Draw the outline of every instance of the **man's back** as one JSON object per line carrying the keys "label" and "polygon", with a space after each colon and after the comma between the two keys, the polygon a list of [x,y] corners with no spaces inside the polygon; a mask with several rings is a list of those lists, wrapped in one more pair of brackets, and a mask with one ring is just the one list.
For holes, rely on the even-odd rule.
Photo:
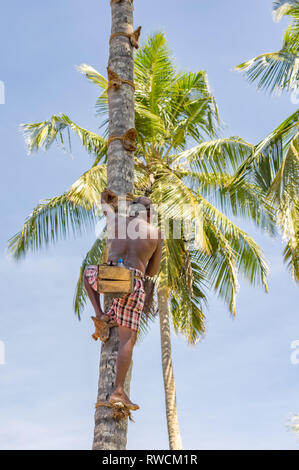
{"label": "man's back", "polygon": [[132,267],[137,269],[149,275],[156,275],[154,259],[160,259],[161,251],[161,239],[160,232],[157,228],[150,224],[142,217],[120,217],[115,217],[114,236],[110,241],[109,260],[116,264],[119,258],[123,259],[125,266]]}
{"label": "man's back", "polygon": [[104,190],[101,199],[103,211],[107,218],[107,228],[109,244],[109,252],[108,261],[116,264],[121,257],[125,266],[133,270],[134,284],[132,292],[114,298],[111,307],[104,313],[101,306],[98,294],[98,277],[99,271],[97,265],[87,266],[84,276],[84,285],[96,313],[96,317],[92,317],[95,323],[96,331],[92,338],[107,341],[108,337],[104,334],[111,327],[118,325],[118,334],[119,338],[118,355],[116,365],[117,371],[112,394],[109,399],[110,406],[121,406],[129,410],[137,410],[139,406],[131,402],[124,390],[125,379],[131,362],[133,348],[136,341],[141,317],[149,291],[146,292],[145,281],[148,285],[153,282],[143,278],[142,273],[152,277],[158,273],[161,259],[162,244],[160,231],[150,224],[152,204],[150,199],[143,196],[136,198],[131,202],[129,216],[120,216],[117,197],[112,191]]}

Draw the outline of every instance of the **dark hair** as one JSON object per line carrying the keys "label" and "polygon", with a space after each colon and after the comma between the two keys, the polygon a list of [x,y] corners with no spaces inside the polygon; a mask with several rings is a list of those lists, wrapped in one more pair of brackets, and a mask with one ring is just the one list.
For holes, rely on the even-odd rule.
{"label": "dark hair", "polygon": [[148,213],[149,212],[151,211],[152,207],[152,203],[151,199],[145,196],[141,196],[133,199],[133,200],[130,204],[130,206],[134,206],[135,205],[140,204],[141,207],[142,205],[144,209],[142,209],[141,212],[144,210]]}
{"label": "dark hair", "polygon": [[145,196],[140,196],[135,198],[134,198],[131,204],[141,204],[145,206],[146,207],[148,207],[152,205],[152,203],[151,199]]}

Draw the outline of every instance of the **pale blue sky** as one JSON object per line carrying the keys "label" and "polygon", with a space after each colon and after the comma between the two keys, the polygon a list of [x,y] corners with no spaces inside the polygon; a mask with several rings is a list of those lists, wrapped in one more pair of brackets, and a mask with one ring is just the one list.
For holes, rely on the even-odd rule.
{"label": "pale blue sky", "polygon": [[[49,152],[28,157],[18,127],[21,122],[36,122],[46,119],[53,113],[65,112],[80,125],[95,130],[99,124],[95,116],[94,105],[98,90],[75,71],[75,65],[87,62],[104,74],[107,66],[110,25],[109,0],[54,0],[47,2],[13,0],[2,3],[0,39],[1,49],[0,78],[6,84],[6,105],[0,105],[0,148],[2,175],[1,190],[2,209],[0,270],[1,274],[0,296],[1,300],[0,339],[6,346],[6,365],[0,365],[1,396],[0,401],[0,449],[89,449],[91,445],[98,376],[99,345],[91,340],[92,327],[89,307],[79,323],[72,311],[73,292],[82,258],[93,240],[92,232],[78,241],[63,242],[16,265],[6,258],[5,249],[7,239],[20,228],[25,218],[40,199],[62,193],[90,164],[91,160],[74,140],[73,157],[54,146]],[[211,294],[205,339],[195,347],[189,348],[181,337],[173,337],[173,353],[179,415],[183,442],[185,449],[299,449],[295,436],[286,430],[286,422],[291,412],[299,412],[298,385],[299,366],[290,363],[291,342],[299,338],[298,290],[281,262],[282,242],[265,237],[247,224],[242,224],[262,245],[271,266],[268,295],[241,282],[237,318],[232,320],[223,304]],[[286,22],[273,23],[271,14],[272,0],[185,0],[135,0],[135,26],[142,25],[142,41],[149,34],[161,30],[165,32],[179,69],[196,71],[205,68],[229,135],[239,135],[255,144],[296,109],[287,96],[271,98],[250,86],[242,76],[232,70],[235,65],[259,53],[279,49]],[[168,448],[162,380],[158,321],[148,336],[135,349],[132,398],[141,404],[141,411],[135,414],[136,423],[129,425],[128,449],[159,449]]]}

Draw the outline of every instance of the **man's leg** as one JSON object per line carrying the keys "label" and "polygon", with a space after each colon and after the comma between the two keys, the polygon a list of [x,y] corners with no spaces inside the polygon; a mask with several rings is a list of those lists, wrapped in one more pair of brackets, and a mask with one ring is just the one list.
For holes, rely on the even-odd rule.
{"label": "man's leg", "polygon": [[99,320],[105,320],[105,322],[108,318],[103,312],[101,308],[100,301],[100,297],[98,293],[92,288],[87,279],[85,275],[84,276],[84,286],[88,295],[89,298],[95,311],[96,317]]}
{"label": "man's leg", "polygon": [[126,376],[131,363],[133,350],[137,337],[137,333],[132,329],[121,326],[118,327],[119,338],[119,342],[118,355],[116,365],[117,370],[115,382],[113,392],[110,398],[112,402],[122,401],[125,404],[132,409],[139,409],[138,405],[134,405],[129,399],[124,390],[124,385]]}

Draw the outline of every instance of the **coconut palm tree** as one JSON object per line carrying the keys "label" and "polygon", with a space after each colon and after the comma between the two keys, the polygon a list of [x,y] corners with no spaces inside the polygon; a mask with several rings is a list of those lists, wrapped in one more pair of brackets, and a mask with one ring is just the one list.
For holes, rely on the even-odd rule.
{"label": "coconut palm tree", "polygon": [[[43,132],[38,131],[39,126],[27,126],[26,130],[31,136],[28,143],[31,151],[43,145],[47,147],[55,136],[65,128],[71,129],[79,135],[83,146],[99,160],[107,156],[107,167],[98,166],[97,180],[97,190],[103,189],[103,181],[107,182],[107,187],[119,195],[133,191],[134,181],[134,155],[132,151],[127,151],[120,140],[112,141],[108,147],[106,140],[79,127],[72,123],[66,115],[59,117],[52,116],[50,127],[52,134],[47,136],[47,126],[43,126]],[[94,221],[95,211],[95,201],[85,198],[86,204],[77,204],[76,199],[80,194],[81,189],[80,185],[88,187],[91,182],[83,179],[93,177],[85,175],[78,183],[78,187],[74,191],[74,200],[70,193],[41,204],[32,214],[31,221],[37,218],[40,222],[36,228],[39,233],[37,244],[42,243],[43,237],[48,238],[44,230],[42,220],[50,220],[51,230],[64,232],[69,222],[75,231],[80,230],[83,223]],[[111,0],[112,21],[110,42],[108,67],[125,81],[134,82],[134,72],[133,44],[130,37],[118,35],[118,32],[133,33],[133,0]],[[111,87],[107,101],[109,112],[109,136],[122,135],[129,129],[135,127],[134,118],[134,88],[126,84],[116,90]],[[113,418],[110,410],[104,407],[98,407],[95,412],[95,424],[93,450],[117,450],[126,448],[127,432],[127,419],[118,421]],[[118,346],[118,334],[117,329],[113,328],[110,335],[110,339],[106,344],[102,344],[98,390],[98,401],[106,401],[112,390],[115,379],[116,362]],[[126,391],[129,392],[129,385],[130,377],[126,379]],[[110,300],[106,296],[105,303],[105,308],[109,307]],[[35,229],[31,224],[30,233],[31,238]],[[25,223],[24,230],[29,228]],[[27,238],[24,231],[23,236]]]}
{"label": "coconut palm tree", "polygon": [[245,62],[237,66],[236,69],[244,72],[250,82],[257,82],[258,88],[270,91],[273,94],[279,94],[283,91],[290,91],[298,89],[299,71],[298,55],[299,41],[299,0],[278,0],[273,2],[273,15],[274,21],[278,22],[285,16],[289,16],[291,21],[284,34],[282,47],[279,51],[268,53],[264,53]]}
{"label": "coconut palm tree", "polygon": [[[299,113],[297,109],[293,114],[286,119],[268,136],[256,147],[256,151],[243,163],[236,175],[259,185],[266,195],[266,201],[276,209],[276,221],[286,243],[284,251],[284,259],[294,278],[299,283],[299,126],[298,119]],[[285,91],[292,92],[292,98],[296,103],[299,83],[299,0],[280,0],[273,3],[273,18],[278,21],[285,16],[289,16],[291,21],[285,32],[282,47],[279,51],[272,53],[265,53],[237,66],[236,70],[243,70],[250,82],[257,82],[258,88],[268,90],[273,94]]]}
{"label": "coconut palm tree", "polygon": [[[299,124],[298,120],[299,114],[298,110],[285,120],[268,136],[257,146],[257,153],[252,155],[240,168],[237,173],[237,177],[241,177],[247,180],[256,182],[265,192],[267,201],[277,209],[276,220],[286,243],[284,250],[284,260],[292,274],[293,279],[299,283]],[[273,3],[273,20],[278,21],[285,16],[289,16],[291,21],[284,34],[282,49],[274,53],[263,54],[237,66],[238,70],[244,71],[250,82],[256,81],[258,88],[269,90],[272,94],[284,92],[292,92],[292,100],[294,104],[298,104],[299,70],[299,0],[278,0]],[[299,433],[298,416],[295,416],[292,421],[290,427],[295,432]]]}
{"label": "coconut palm tree", "polygon": [[[241,178],[236,182],[233,174],[256,150],[254,146],[237,137],[219,138],[219,120],[217,106],[210,92],[206,72],[177,72],[163,32],[151,35],[135,56],[135,126],[137,130],[137,148],[135,154],[135,194],[149,194],[157,208],[158,221],[165,233],[161,269],[158,281],[156,307],[160,315],[162,361],[170,448],[178,450],[182,447],[177,415],[175,384],[171,357],[170,320],[176,333],[184,334],[189,344],[195,344],[204,333],[206,292],[212,289],[226,302],[232,315],[236,315],[236,296],[240,271],[252,285],[261,283],[267,291],[266,277],[267,267],[260,249],[251,237],[230,220],[229,216],[241,217],[272,233],[274,229],[272,217],[260,187]],[[97,220],[100,194],[106,185],[105,174],[108,128],[108,110],[107,79],[89,65],[82,65],[78,69],[101,90],[96,105],[98,115],[102,117],[103,136],[96,135],[77,125],[66,115],[56,115],[41,123],[24,125],[29,150],[46,149],[55,141],[64,143],[65,133],[72,132],[78,135],[84,148],[95,157],[93,166],[76,181],[65,194],[38,204],[20,231],[10,241],[10,249],[16,259],[33,249],[37,249],[68,234],[69,229],[79,233]],[[75,294],[74,309],[80,319],[86,299],[83,283],[83,273],[86,265],[98,263],[102,256],[104,241],[100,235],[88,252],[82,264]],[[149,315],[143,319],[142,328],[144,332],[148,328],[153,317]],[[179,224],[181,218],[185,225]]]}
{"label": "coconut palm tree", "polygon": [[[111,35],[109,43],[109,55],[108,68],[127,82],[115,89],[111,87],[107,90],[109,117],[109,137],[123,135],[130,129],[135,128],[134,95],[134,88],[127,84],[134,81],[134,62],[133,51],[134,45],[131,38],[117,34],[121,32],[133,34],[133,0],[127,0],[121,1],[111,0],[111,7],[112,20],[111,29]],[[121,140],[112,140],[108,146],[107,153],[107,187],[119,196],[133,191],[134,183],[134,156],[133,149],[126,149]],[[107,407],[97,407],[95,413],[95,421],[93,450],[120,450],[126,448],[128,419],[117,420],[113,419],[111,412]],[[118,348],[118,329],[112,328],[108,342],[102,344],[98,388],[98,401],[105,402],[112,392],[116,374],[116,364]],[[105,311],[110,308],[112,300],[111,296],[105,296]],[[126,378],[126,391],[129,396],[129,390],[131,367]]]}

